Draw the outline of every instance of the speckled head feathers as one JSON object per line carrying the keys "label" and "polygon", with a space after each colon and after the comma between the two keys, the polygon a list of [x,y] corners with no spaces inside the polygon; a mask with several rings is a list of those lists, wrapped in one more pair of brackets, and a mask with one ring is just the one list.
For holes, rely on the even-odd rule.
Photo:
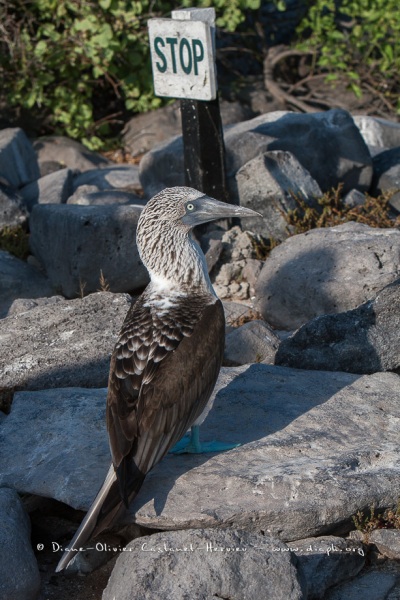
{"label": "speckled head feathers", "polygon": [[166,188],[151,199],[143,210],[139,219],[137,231],[137,244],[140,255],[151,276],[152,281],[169,281],[169,287],[194,286],[211,289],[203,255],[200,249],[188,235],[190,230],[197,225],[218,219],[233,216],[255,216],[259,214],[249,209],[220,202],[192,188],[183,187]]}

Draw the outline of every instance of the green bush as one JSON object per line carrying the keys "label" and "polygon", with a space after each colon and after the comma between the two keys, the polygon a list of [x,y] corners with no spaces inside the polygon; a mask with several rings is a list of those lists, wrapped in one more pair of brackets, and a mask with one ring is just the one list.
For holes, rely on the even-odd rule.
{"label": "green bush", "polygon": [[315,64],[328,73],[328,79],[333,81],[344,76],[357,96],[361,95],[363,86],[372,88],[390,103],[394,103],[396,109],[400,114],[400,99],[398,101],[400,65],[400,14],[398,0],[309,0],[309,10],[297,30],[300,40],[298,48],[314,52]]}
{"label": "green bush", "polygon": [[[103,144],[102,136],[108,134],[114,105],[135,112],[146,111],[159,106],[163,100],[154,97],[147,34],[147,20],[152,17],[169,16],[172,9],[177,8],[177,4],[168,1],[98,0],[0,0],[0,74],[9,105],[27,109],[34,115],[47,116],[47,123],[53,131],[79,139],[91,148],[100,148]],[[197,0],[183,0],[182,6],[216,6],[219,25],[233,31],[244,18],[244,8],[258,8],[260,0]],[[95,112],[104,116],[95,121]]]}
{"label": "green bush", "polygon": [[[215,7],[217,14],[217,26],[233,32],[244,19],[246,10],[260,8],[260,0],[182,0],[179,4],[170,0],[12,0],[0,0],[0,99],[17,109],[24,109],[46,124],[47,130],[79,139],[92,148],[100,148],[114,121],[121,117],[121,111],[144,112],[160,106],[164,100],[154,97],[147,34],[147,19],[170,15],[170,11],[180,6]],[[369,87],[379,94],[389,109],[393,105],[400,114],[400,13],[397,0],[309,0],[309,8],[297,31],[299,48],[314,53],[314,64],[332,80],[344,76],[356,94]],[[285,10],[285,0],[273,0],[280,10]]]}

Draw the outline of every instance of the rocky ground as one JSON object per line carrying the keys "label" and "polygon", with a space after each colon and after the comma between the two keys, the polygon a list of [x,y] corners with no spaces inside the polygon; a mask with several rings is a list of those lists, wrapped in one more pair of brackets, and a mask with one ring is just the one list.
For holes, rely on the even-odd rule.
{"label": "rocky ground", "polygon": [[[164,186],[183,184],[182,140],[169,129],[158,145],[144,146],[144,132],[172,123],[171,107],[153,115],[151,124],[133,123],[126,130],[126,149],[134,154],[135,129],[144,155],[139,164],[118,164],[65,138],[28,139],[21,129],[0,130],[0,231],[29,229],[29,254],[25,260],[0,250],[0,514],[5,526],[1,531],[0,598],[55,600],[73,599],[176,598],[243,597],[397,600],[400,596],[400,530],[385,529],[359,536],[352,516],[395,507],[399,499],[400,347],[400,268],[399,195],[390,196],[387,227],[351,222],[295,235],[285,216],[297,207],[295,196],[311,209],[319,210],[315,198],[342,182],[346,207],[366,207],[367,195],[400,188],[400,126],[394,122],[337,109],[313,115],[278,111],[251,118],[240,106],[223,105],[229,190],[232,200],[262,212],[264,221],[245,224],[250,230],[214,228],[199,237],[217,293],[223,301],[228,326],[224,364],[214,395],[214,406],[203,428],[203,438],[236,441],[242,445],[221,455],[169,456],[150,474],[120,528],[102,537],[96,550],[83,552],[75,568],[86,574],[54,574],[61,547],[67,544],[101,483],[110,460],[104,418],[109,357],[130,302],[148,282],[136,250],[135,229],[141,209],[149,197]],[[266,260],[259,249],[270,239],[280,242]]]}

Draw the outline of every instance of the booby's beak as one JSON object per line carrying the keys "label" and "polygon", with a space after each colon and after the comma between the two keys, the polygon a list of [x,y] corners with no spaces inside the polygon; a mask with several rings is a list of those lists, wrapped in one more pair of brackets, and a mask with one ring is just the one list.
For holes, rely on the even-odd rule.
{"label": "booby's beak", "polygon": [[233,217],[243,218],[244,217],[262,217],[261,214],[251,209],[222,202],[205,195],[199,197],[194,200],[190,200],[185,204],[186,213],[181,219],[184,224],[193,227],[215,220]]}

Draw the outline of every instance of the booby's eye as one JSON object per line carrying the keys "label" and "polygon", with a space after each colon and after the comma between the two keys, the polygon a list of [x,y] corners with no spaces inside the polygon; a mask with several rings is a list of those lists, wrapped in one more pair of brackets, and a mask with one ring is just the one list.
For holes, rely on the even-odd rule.
{"label": "booby's eye", "polygon": [[189,202],[186,206],[187,210],[189,211],[193,211],[195,207],[194,204],[190,203]]}

